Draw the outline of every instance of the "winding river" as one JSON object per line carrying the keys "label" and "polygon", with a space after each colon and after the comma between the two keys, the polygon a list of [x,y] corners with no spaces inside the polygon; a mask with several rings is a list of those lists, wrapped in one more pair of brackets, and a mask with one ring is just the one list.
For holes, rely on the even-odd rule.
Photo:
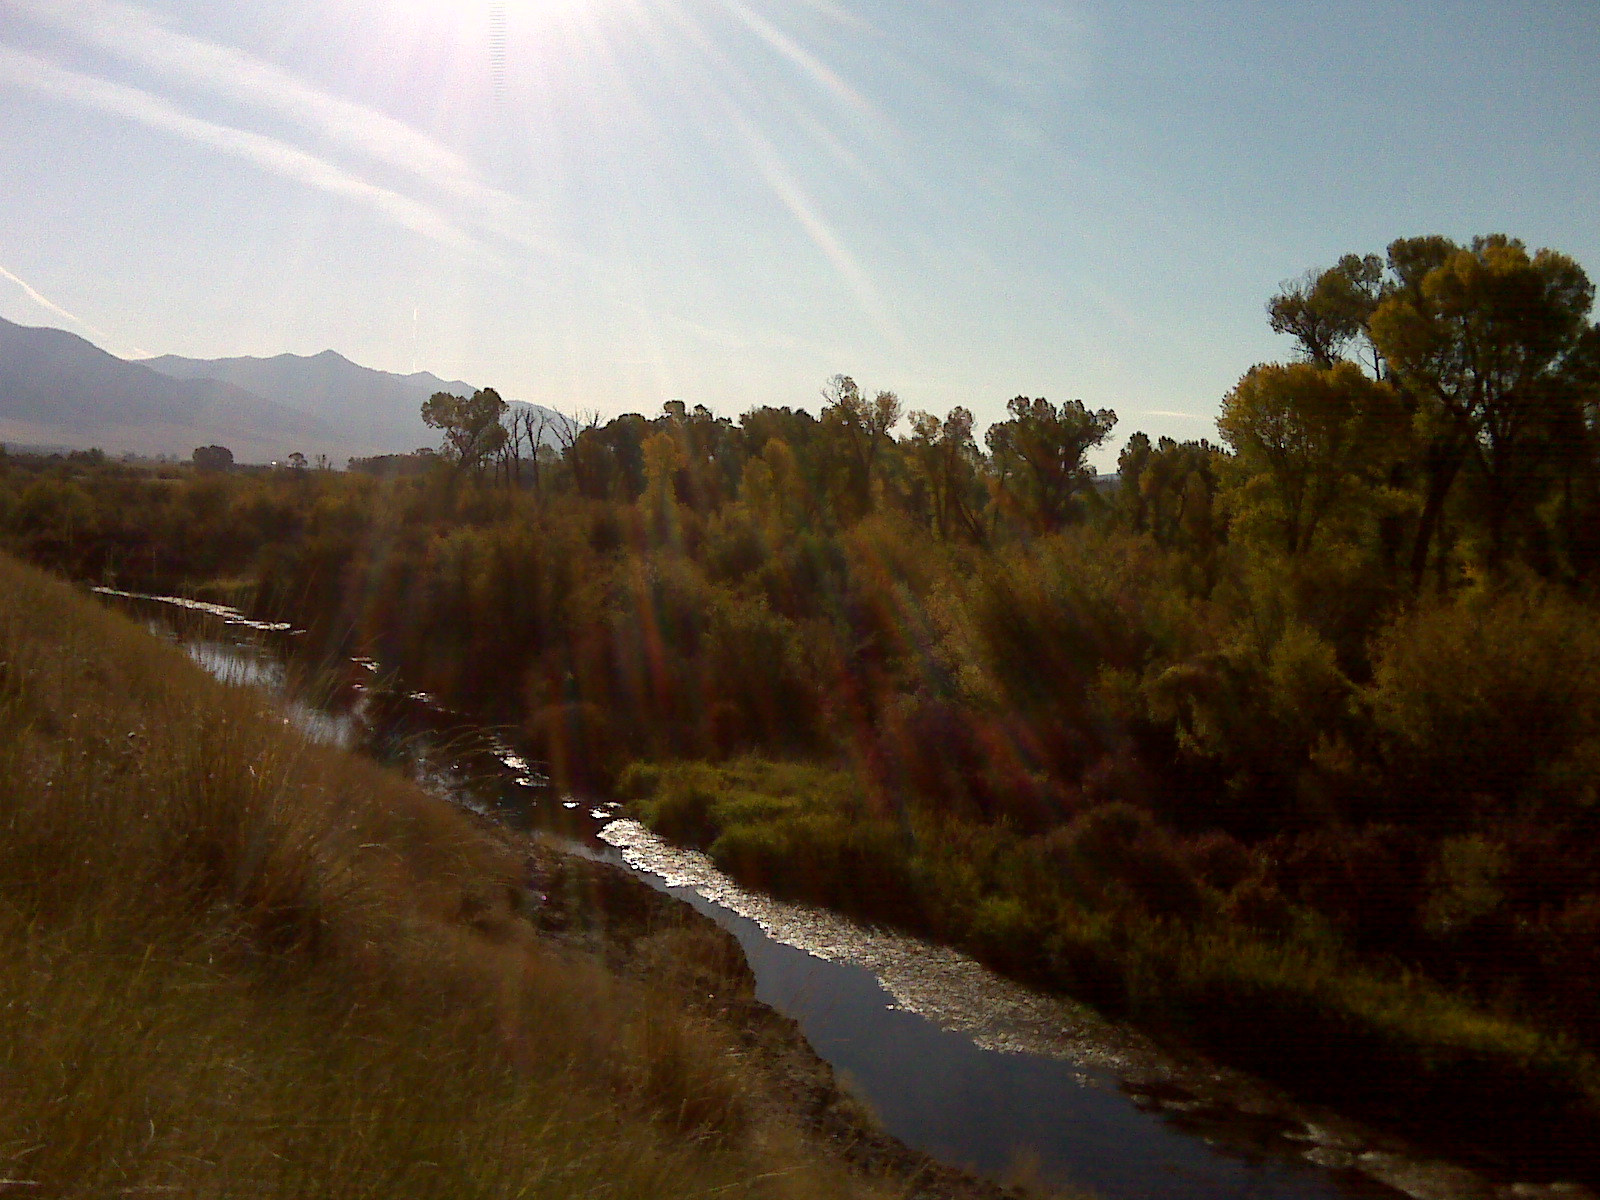
{"label": "winding river", "polygon": [[705,855],[673,846],[615,809],[555,794],[518,749],[512,732],[480,726],[420,694],[379,685],[378,663],[353,659],[329,702],[314,705],[297,696],[286,664],[293,631],[215,604],[94,589],[183,645],[192,658],[225,682],[269,689],[308,737],[366,751],[392,763],[447,800],[554,841],[570,851],[616,863],[709,916],[738,939],[755,974],[760,999],[798,1021],[810,1043],[892,1134],[935,1157],[996,1178],[1022,1177],[1112,1200],[1149,1198],[1312,1200],[1409,1196],[1421,1200],[1595,1200],[1583,1188],[1490,1180],[1459,1166],[1422,1159],[1402,1144],[1325,1112],[1312,1111],[1244,1075],[1170,1057],[1136,1033],[1098,1017],[1086,1008],[1018,986],[952,950],[747,891],[718,871]]}

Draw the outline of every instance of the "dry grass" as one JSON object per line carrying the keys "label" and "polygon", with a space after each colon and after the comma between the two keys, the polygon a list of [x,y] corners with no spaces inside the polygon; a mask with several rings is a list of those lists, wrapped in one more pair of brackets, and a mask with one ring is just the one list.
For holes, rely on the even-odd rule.
{"label": "dry grass", "polygon": [[726,1034],[697,1022],[661,988],[646,989],[545,947],[516,912],[517,857],[491,833],[366,761],[308,744],[249,692],[213,683],[174,649],[36,571],[0,558],[0,1180],[8,1194],[57,1196],[540,1197],[834,1196],[863,1193],[758,1104]]}

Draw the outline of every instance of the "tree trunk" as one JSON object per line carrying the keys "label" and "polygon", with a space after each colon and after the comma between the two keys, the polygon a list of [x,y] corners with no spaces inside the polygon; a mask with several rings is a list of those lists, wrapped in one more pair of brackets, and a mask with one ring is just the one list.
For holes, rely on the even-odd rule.
{"label": "tree trunk", "polygon": [[1465,447],[1436,442],[1430,447],[1427,457],[1427,489],[1423,509],[1419,517],[1410,566],[1413,595],[1420,594],[1431,548],[1441,526],[1444,507],[1465,455]]}

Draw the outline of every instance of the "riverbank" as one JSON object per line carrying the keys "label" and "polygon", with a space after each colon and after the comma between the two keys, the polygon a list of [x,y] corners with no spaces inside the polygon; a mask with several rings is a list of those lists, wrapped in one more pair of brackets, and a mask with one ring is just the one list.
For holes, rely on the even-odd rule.
{"label": "riverbank", "polygon": [[[568,903],[531,905],[525,855],[516,844],[364,760],[307,742],[250,690],[217,685],[176,650],[33,569],[0,561],[0,987],[0,1175],[21,1194],[80,1196],[172,1191],[188,1195],[510,1196],[991,1197],[1000,1194],[866,1147],[870,1127],[815,1070],[797,1108],[766,1067],[752,1068],[748,1037],[780,1047],[785,1038],[741,1009],[739,1021],[721,1020],[646,964],[683,959],[682,948],[716,941],[658,914],[626,938],[594,932],[577,897],[604,888],[587,875]],[[545,860],[544,876],[569,878],[559,860]],[[737,971],[716,968],[737,994]]]}
{"label": "riverbank", "polygon": [[1052,837],[1025,837],[1003,827],[967,827],[911,810],[877,814],[848,774],[816,767],[745,760],[728,764],[639,765],[625,775],[621,785],[635,812],[659,832],[707,850],[722,869],[746,885],[894,925],[960,947],[1015,978],[1090,1000],[1104,1012],[1132,1019],[1181,1052],[1196,1049],[1281,1084],[1303,1099],[1339,1109],[1496,1175],[1595,1181],[1596,1075],[1592,1061],[1567,1040],[1505,1011],[1472,1003],[1416,975],[1353,959],[1331,933],[1288,909],[1272,935],[1244,924],[1237,911],[1260,883],[1246,868],[1225,887],[1181,859],[1132,813],[1103,812]]}
{"label": "riverbank", "polygon": [[529,844],[530,894],[527,917],[545,937],[604,960],[609,970],[655,988],[666,988],[701,1018],[734,1033],[746,1066],[766,1081],[759,1100],[778,1115],[798,1119],[806,1131],[870,1178],[895,1181],[905,1200],[1015,1200],[1020,1194],[940,1163],[885,1134],[866,1107],[839,1084],[831,1067],[810,1048],[796,1022],[755,998],[755,978],[735,938],[690,907],[614,865],[567,854],[533,838]]}

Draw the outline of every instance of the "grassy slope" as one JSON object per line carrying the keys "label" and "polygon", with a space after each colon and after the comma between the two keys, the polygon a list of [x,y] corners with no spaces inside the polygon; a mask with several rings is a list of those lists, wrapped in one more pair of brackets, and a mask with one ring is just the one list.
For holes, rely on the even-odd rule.
{"label": "grassy slope", "polygon": [[1600,1065],[1574,1044],[1510,1013],[1491,1011],[1413,974],[1356,959],[1306,913],[1272,937],[1230,920],[1222,902],[1152,849],[1136,824],[1069,827],[1044,838],[1023,838],[1000,827],[936,821],[914,811],[895,817],[876,813],[850,774],[818,767],[748,759],[726,764],[635,764],[620,783],[640,818],[667,836],[706,848],[721,867],[748,885],[911,928],[960,946],[1003,970],[1126,1014],[1323,1101],[1349,1108],[1463,1155],[1481,1152],[1528,1170],[1600,1180]]}
{"label": "grassy slope", "polygon": [[0,1176],[35,1195],[99,1196],[168,1190],[188,1196],[722,1196],[801,1197],[864,1194],[751,1096],[730,1040],[661,994],[549,949],[514,911],[520,860],[488,832],[367,762],[308,744],[245,692],[215,684],[175,650],[40,573],[0,557]]}

